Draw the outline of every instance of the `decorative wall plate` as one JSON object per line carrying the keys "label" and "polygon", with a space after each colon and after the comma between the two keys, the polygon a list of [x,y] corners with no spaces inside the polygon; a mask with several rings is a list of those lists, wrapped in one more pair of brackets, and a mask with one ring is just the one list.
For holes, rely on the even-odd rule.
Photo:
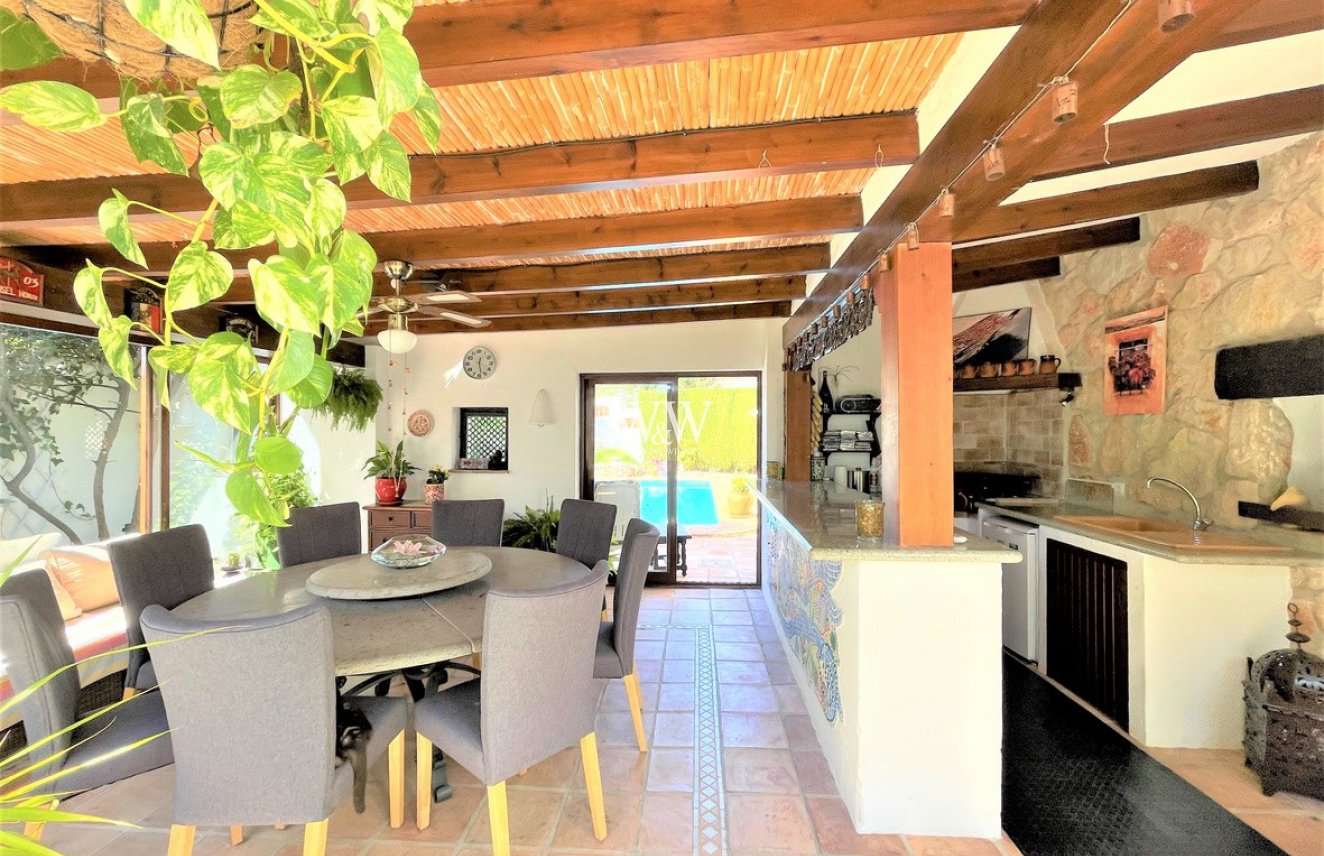
{"label": "decorative wall plate", "polygon": [[412,435],[420,437],[425,436],[430,433],[434,426],[434,419],[431,413],[428,411],[420,409],[413,412],[408,415],[406,423],[407,429]]}

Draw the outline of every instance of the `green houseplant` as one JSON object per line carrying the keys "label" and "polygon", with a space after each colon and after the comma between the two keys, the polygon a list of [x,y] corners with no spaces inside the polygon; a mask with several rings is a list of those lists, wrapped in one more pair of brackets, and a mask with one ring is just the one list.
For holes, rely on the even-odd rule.
{"label": "green houseplant", "polygon": [[751,515],[753,510],[754,498],[752,494],[752,488],[748,476],[742,474],[736,476],[731,480],[729,493],[727,499],[728,510],[732,517],[747,517]]}
{"label": "green houseplant", "polygon": [[378,503],[382,505],[397,505],[403,500],[407,487],[407,476],[418,469],[405,458],[402,439],[393,449],[384,443],[377,441],[375,453],[365,461],[363,467],[368,477],[375,478],[375,492]]}
{"label": "green houseplant", "polygon": [[434,466],[429,469],[424,491],[424,500],[429,504],[435,504],[443,501],[445,493],[445,483],[449,477],[449,473],[440,466]]}
{"label": "green houseplant", "polygon": [[550,496],[545,509],[526,508],[523,514],[517,514],[503,523],[502,538],[502,546],[517,547],[552,552],[556,550],[556,540],[560,514],[558,509],[554,508]]}
{"label": "green houseplant", "polygon": [[311,409],[313,413],[330,418],[333,430],[343,427],[353,431],[363,431],[373,422],[384,394],[379,383],[361,371],[341,369],[334,374],[329,393],[325,401]]}
{"label": "green houseplant", "polygon": [[[135,380],[128,339],[133,332],[148,336],[160,401],[170,374],[185,378],[194,397],[211,416],[237,430],[240,438],[227,459],[198,455],[225,474],[227,495],[240,515],[263,525],[284,526],[289,504],[272,481],[299,469],[303,452],[287,437],[295,414],[277,414],[276,401],[284,393],[299,410],[324,404],[335,378],[327,355],[343,336],[363,333],[361,314],[371,296],[376,254],[364,237],[345,227],[347,205],[341,185],[363,176],[385,194],[407,201],[410,195],[409,153],[392,131],[407,114],[434,151],[440,131],[440,111],[434,93],[422,78],[416,54],[402,33],[414,5],[406,0],[255,0],[254,26],[287,38],[279,56],[268,38],[235,67],[219,68],[216,30],[199,0],[124,0],[130,15],[176,52],[216,70],[195,80],[123,81],[119,106],[104,113],[97,99],[78,86],[56,81],[27,81],[0,89],[0,108],[39,128],[74,133],[118,119],[138,160],[199,181],[210,200],[199,214],[169,212],[115,191],[98,210],[102,232],[124,261],[116,265],[87,264],[74,279],[76,301],[97,327],[102,352],[113,371],[131,385]],[[218,298],[231,287],[236,261],[248,269],[258,313],[277,332],[268,367],[260,366],[249,340],[230,331],[197,338],[181,326],[181,314]],[[53,58],[60,52],[32,21],[7,10],[0,18],[0,68],[32,66],[34,57]],[[108,274],[162,291],[162,331],[111,310],[101,283]],[[151,212],[182,226],[178,251],[143,253],[130,213]],[[190,163],[174,135],[187,133],[198,141],[198,154]]]}

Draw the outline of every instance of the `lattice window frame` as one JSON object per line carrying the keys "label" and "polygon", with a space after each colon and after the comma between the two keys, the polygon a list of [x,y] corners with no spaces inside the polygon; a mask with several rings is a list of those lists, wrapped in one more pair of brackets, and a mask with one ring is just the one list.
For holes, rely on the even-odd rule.
{"label": "lattice window frame", "polygon": [[[508,470],[510,465],[509,438],[509,408],[473,407],[460,409],[459,420],[459,457],[463,459],[474,458],[489,459],[497,450],[501,451],[506,464],[497,470]],[[500,427],[484,428],[480,436],[476,437],[471,429],[471,420],[491,420],[500,419]]]}

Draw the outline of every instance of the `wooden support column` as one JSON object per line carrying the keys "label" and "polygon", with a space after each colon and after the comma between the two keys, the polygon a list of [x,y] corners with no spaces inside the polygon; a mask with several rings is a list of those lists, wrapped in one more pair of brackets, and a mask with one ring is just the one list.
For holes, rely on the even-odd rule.
{"label": "wooden support column", "polygon": [[881,317],[882,359],[880,438],[882,497],[886,505],[885,524],[888,541],[904,546],[951,546],[953,533],[952,361],[951,357],[952,287],[950,243],[923,243],[913,251],[902,244],[893,251],[889,270],[875,274],[875,296]]}
{"label": "wooden support column", "polygon": [[784,439],[785,459],[783,463],[785,481],[808,482],[810,476],[809,465],[812,452],[810,445],[810,430],[811,402],[813,390],[810,371],[784,371]]}

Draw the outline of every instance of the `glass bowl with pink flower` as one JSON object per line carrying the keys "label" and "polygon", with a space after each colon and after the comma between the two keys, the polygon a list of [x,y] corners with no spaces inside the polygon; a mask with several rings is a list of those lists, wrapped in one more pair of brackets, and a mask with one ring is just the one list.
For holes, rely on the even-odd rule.
{"label": "glass bowl with pink flower", "polygon": [[371,552],[371,557],[374,562],[392,569],[411,569],[426,566],[444,554],[446,549],[445,545],[426,535],[408,534],[392,536]]}

